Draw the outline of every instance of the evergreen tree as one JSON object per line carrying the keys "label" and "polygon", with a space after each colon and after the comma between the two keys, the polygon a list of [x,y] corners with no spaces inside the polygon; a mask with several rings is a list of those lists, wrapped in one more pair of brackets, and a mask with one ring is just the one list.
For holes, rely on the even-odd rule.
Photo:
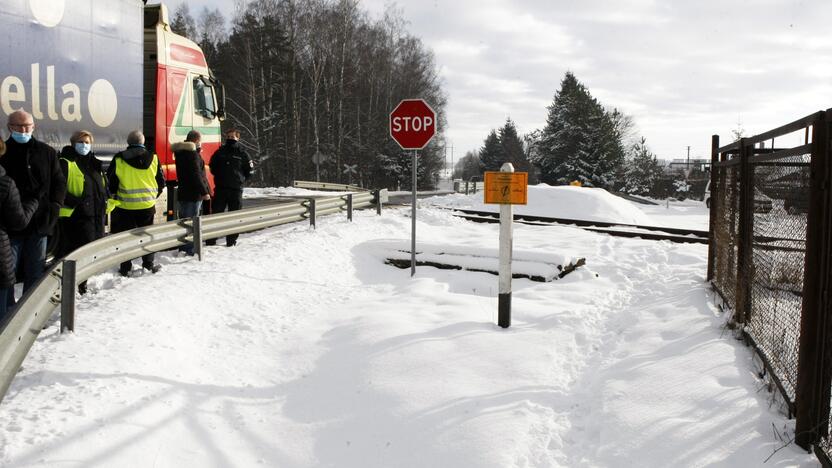
{"label": "evergreen tree", "polygon": [[585,184],[602,187],[612,187],[616,179],[615,175],[624,160],[623,138],[631,120],[616,110],[607,112],[571,72],[567,72],[561,83],[561,89],[556,93],[553,104],[548,107],[547,123],[543,130],[533,162],[540,168],[542,180],[547,183],[565,184],[573,180],[578,180]]}
{"label": "evergreen tree", "polygon": [[459,160],[455,166],[454,175],[455,178],[460,178],[464,180],[468,180],[473,177],[481,175],[483,170],[481,164],[479,155],[473,151],[468,151],[464,157]]}
{"label": "evergreen tree", "polygon": [[640,141],[632,146],[630,158],[626,167],[623,191],[629,193],[636,195],[647,195],[653,192],[656,185],[661,179],[663,171],[655,156],[649,149],[646,143],[646,139],[643,136]]}
{"label": "evergreen tree", "polygon": [[480,164],[484,171],[499,171],[502,164],[508,160],[502,144],[496,130],[492,130],[485,140],[482,148],[479,153]]}
{"label": "evergreen tree", "polygon": [[512,163],[516,172],[530,172],[531,165],[528,160],[524,151],[523,144],[518,135],[516,127],[513,121],[509,117],[504,125],[499,131],[499,139],[505,158],[505,162]]}

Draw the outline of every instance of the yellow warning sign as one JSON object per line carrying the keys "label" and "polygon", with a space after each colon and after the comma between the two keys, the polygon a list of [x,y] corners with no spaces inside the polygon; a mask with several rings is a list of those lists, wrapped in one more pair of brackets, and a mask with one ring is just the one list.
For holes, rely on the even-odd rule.
{"label": "yellow warning sign", "polygon": [[485,172],[484,183],[485,187],[484,194],[485,199],[484,202],[488,204],[516,204],[523,205],[527,204],[527,196],[528,176],[528,172],[502,172],[491,171]]}

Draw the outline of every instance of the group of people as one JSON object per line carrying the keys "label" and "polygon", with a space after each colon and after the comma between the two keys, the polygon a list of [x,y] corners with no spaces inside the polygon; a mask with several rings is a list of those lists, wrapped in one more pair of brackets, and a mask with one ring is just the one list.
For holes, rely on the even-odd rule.
{"label": "group of people", "polygon": [[[70,137],[70,144],[58,152],[50,146],[34,138],[35,122],[29,113],[19,110],[8,115],[9,139],[0,142],[0,327],[15,301],[14,283],[22,281],[24,293],[35,285],[44,273],[48,237],[58,230],[59,242],[56,255],[61,258],[76,249],[105,235],[107,215],[111,214],[110,231],[116,233],[153,224],[157,200],[166,184],[158,157],[145,146],[145,138],[141,131],[131,131],[127,138],[127,148],[115,155],[105,173],[102,162],[93,153],[94,136],[87,130],[79,130]],[[209,165],[215,184],[211,213],[241,209],[243,184],[252,174],[253,164],[239,142],[240,132],[232,128],[225,133],[226,141],[212,156]],[[185,141],[172,146],[176,165],[179,217],[194,217],[202,213],[202,202],[212,200],[210,187],[201,153],[201,134],[195,130],[188,133]],[[142,267],[154,274],[162,268],[154,260],[154,253],[142,255]],[[120,265],[119,274],[129,276],[133,262],[129,260]],[[236,245],[237,235],[226,237],[227,246]],[[193,244],[179,249],[193,256]],[[79,293],[86,293],[86,282],[79,284]]]}

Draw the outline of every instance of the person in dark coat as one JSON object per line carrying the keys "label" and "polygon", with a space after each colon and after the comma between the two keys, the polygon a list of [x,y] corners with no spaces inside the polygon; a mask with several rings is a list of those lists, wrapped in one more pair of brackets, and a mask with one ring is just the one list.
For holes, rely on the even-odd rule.
{"label": "person in dark coat", "polygon": [[[107,170],[107,182],[111,196],[116,199],[118,206],[113,210],[111,218],[111,233],[117,233],[154,224],[156,199],[162,194],[165,184],[164,176],[157,156],[148,151],[145,146],[145,137],[141,131],[134,130],[127,137],[128,148],[116,154]],[[153,262],[156,255],[152,252],[142,256],[142,267],[154,273],[161,271],[161,266]],[[132,260],[127,260],[120,265],[119,274],[127,277],[132,269]]]}
{"label": "person in dark coat", "polygon": [[[38,202],[37,210],[26,225],[21,229],[12,229],[8,231],[12,251],[16,268],[23,266],[23,288],[24,292],[32,288],[43,275],[45,266],[47,239],[53,232],[66,191],[66,181],[60,168],[56,151],[50,146],[32,137],[35,125],[32,115],[22,110],[11,112],[8,118],[8,126],[11,136],[6,142],[7,151],[0,161],[7,174],[15,183],[22,199],[36,198]],[[7,296],[9,306],[14,305],[14,293]]]}
{"label": "person in dark coat", "polygon": [[[241,210],[242,206],[243,185],[252,175],[253,165],[252,161],[239,143],[240,133],[237,129],[231,129],[226,132],[226,142],[213,154],[209,163],[210,170],[214,178],[214,196],[212,200],[212,213],[220,213],[226,210],[231,211]],[[238,234],[231,234],[226,237],[226,245],[230,247],[236,244]]]}
{"label": "person in dark coat", "polygon": [[[63,173],[67,180],[67,190],[59,221],[60,245],[57,257],[63,257],[78,248],[104,236],[104,230],[108,195],[101,161],[96,158],[92,149],[93,135],[85,130],[76,131],[70,138],[70,144],[62,149],[59,162]],[[79,284],[79,292],[83,295],[86,291],[86,281]]]}
{"label": "person in dark coat", "polygon": [[[176,167],[177,181],[177,196],[179,211],[179,218],[192,218],[198,216],[203,202],[211,199],[209,185],[205,171],[205,165],[201,155],[201,135],[197,130],[193,130],[188,133],[185,141],[172,145]],[[179,248],[189,256],[194,254],[194,247],[192,242]]]}
{"label": "person in dark coat", "polygon": [[[6,173],[0,164],[0,330],[6,322],[8,307],[7,295],[13,294],[15,279],[15,263],[7,231],[23,229],[30,221],[38,206],[38,199],[31,198],[22,203],[15,183]],[[6,149],[6,144],[0,139],[0,160]]]}

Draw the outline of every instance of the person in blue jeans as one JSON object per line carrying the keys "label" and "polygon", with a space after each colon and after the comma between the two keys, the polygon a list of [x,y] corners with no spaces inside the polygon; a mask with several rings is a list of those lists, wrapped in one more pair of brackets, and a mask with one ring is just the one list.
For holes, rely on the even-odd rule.
{"label": "person in blue jeans", "polygon": [[[8,310],[8,296],[13,295],[15,279],[15,264],[9,239],[6,229],[21,229],[28,224],[38,205],[38,201],[34,199],[25,200],[21,203],[19,193],[13,180],[7,176],[2,166],[0,164],[0,328],[5,321]],[[0,158],[5,152],[5,143],[0,139]]]}
{"label": "person in blue jeans", "polygon": [[[177,187],[177,196],[179,212],[179,218],[191,218],[199,216],[203,201],[211,200],[210,189],[205,171],[205,164],[201,155],[201,135],[197,130],[193,130],[188,133],[184,142],[176,143],[172,146],[175,162],[178,182]],[[194,254],[194,243],[190,243],[178,248],[189,256]]]}
{"label": "person in blue jeans", "polygon": [[[20,229],[8,229],[7,233],[9,238],[15,271],[22,266],[24,293],[36,285],[44,273],[46,253],[47,236],[52,235],[66,192],[66,180],[60,168],[57,152],[50,146],[34,137],[35,124],[32,115],[22,110],[9,113],[7,127],[11,136],[5,143],[6,153],[0,160],[0,165],[14,182],[22,199],[36,199],[39,205],[28,223]],[[14,294],[7,294],[7,305],[12,307],[15,303]]]}

